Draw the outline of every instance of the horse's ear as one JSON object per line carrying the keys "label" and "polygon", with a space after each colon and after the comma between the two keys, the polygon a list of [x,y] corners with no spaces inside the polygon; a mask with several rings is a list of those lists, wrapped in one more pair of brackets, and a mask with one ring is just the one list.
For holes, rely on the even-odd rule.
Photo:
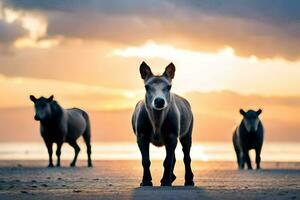
{"label": "horse's ear", "polygon": [[257,111],[256,112],[258,116],[262,113],[262,109],[260,109]]}
{"label": "horse's ear", "polygon": [[239,111],[241,115],[243,115],[244,116],[246,112],[242,109],[239,110],[241,111]]}
{"label": "horse's ear", "polygon": [[51,95],[48,99],[49,102],[53,101],[54,95]]}
{"label": "horse's ear", "polygon": [[30,100],[35,103],[37,99],[36,98],[34,95],[30,95]]}
{"label": "horse's ear", "polygon": [[175,75],[175,66],[172,62],[165,68],[165,72],[162,74],[165,76],[169,79],[173,79]]}
{"label": "horse's ear", "polygon": [[149,66],[143,61],[140,66],[140,71],[141,77],[144,81],[145,80],[152,76],[153,74]]}

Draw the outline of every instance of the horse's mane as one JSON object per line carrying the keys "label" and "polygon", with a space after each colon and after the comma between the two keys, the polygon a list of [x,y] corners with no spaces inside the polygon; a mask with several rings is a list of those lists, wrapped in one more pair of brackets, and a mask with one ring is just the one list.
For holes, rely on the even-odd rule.
{"label": "horse's mane", "polygon": [[63,112],[63,108],[59,105],[57,101],[52,101],[50,105],[51,105],[52,118],[57,118],[61,116]]}

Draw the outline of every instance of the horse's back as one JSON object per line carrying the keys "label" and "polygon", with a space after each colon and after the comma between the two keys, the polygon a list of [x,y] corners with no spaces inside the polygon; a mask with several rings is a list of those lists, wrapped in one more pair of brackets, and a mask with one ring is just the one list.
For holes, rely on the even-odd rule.
{"label": "horse's back", "polygon": [[193,120],[193,116],[190,104],[186,99],[178,95],[174,94],[174,96],[175,104],[178,109],[180,117],[180,137],[184,136],[186,134],[190,131],[191,132]]}
{"label": "horse's back", "polygon": [[257,133],[258,137],[257,141],[258,145],[262,146],[262,145],[264,138],[264,128],[262,123],[260,119],[259,122]]}
{"label": "horse's back", "polygon": [[240,149],[239,139],[238,135],[238,131],[239,127],[235,128],[235,129],[233,133],[232,140],[232,141],[235,148],[236,149]]}
{"label": "horse's back", "polygon": [[138,102],[133,113],[132,118],[132,127],[135,134],[136,135],[139,133],[137,132],[149,133],[153,130],[152,129],[150,122],[145,106],[145,102],[142,100]]}
{"label": "horse's back", "polygon": [[141,105],[142,101],[139,101],[136,105],[132,115],[132,119],[131,121],[133,130],[136,135],[136,128],[137,124],[136,126],[138,116],[141,108]]}
{"label": "horse's back", "polygon": [[66,109],[68,127],[68,137],[73,139],[77,139],[79,136],[83,134],[86,129],[88,124],[87,120],[84,115],[86,115],[88,114],[84,111],[78,108],[73,108],[69,109]]}
{"label": "horse's back", "polygon": [[236,136],[236,142],[240,145],[238,146],[244,147],[244,148],[249,150],[252,149],[261,148],[263,143],[264,133],[264,131],[263,126],[261,121],[259,121],[259,123],[257,131],[256,130],[255,134],[248,133],[246,129],[242,123],[239,125],[235,132]]}

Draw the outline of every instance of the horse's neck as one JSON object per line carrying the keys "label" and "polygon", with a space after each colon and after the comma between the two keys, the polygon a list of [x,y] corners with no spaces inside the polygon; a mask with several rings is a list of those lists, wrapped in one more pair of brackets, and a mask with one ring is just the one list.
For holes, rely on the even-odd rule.
{"label": "horse's neck", "polygon": [[240,133],[247,133],[248,132],[244,124],[243,120],[242,120],[238,128]]}
{"label": "horse's neck", "polygon": [[64,109],[55,101],[54,100],[51,104],[51,110],[52,116],[53,118],[57,118],[61,117],[64,111]]}
{"label": "horse's neck", "polygon": [[153,133],[158,134],[160,134],[161,130],[161,127],[166,117],[166,113],[163,111],[156,111],[152,109],[150,109],[146,112],[148,112],[148,116],[150,120],[153,130]]}
{"label": "horse's neck", "polygon": [[242,136],[247,137],[252,137],[257,135],[257,132],[249,132],[246,127],[242,119],[240,126],[239,125],[239,129],[240,135],[242,132]]}
{"label": "horse's neck", "polygon": [[44,128],[49,129],[53,129],[56,125],[58,121],[53,119],[44,119],[46,120],[41,120],[41,124]]}
{"label": "horse's neck", "polygon": [[41,124],[45,127],[54,127],[61,122],[61,119],[63,115],[64,109],[55,101],[51,103],[51,117],[48,118],[48,119],[41,121]]}
{"label": "horse's neck", "polygon": [[160,134],[161,132],[161,128],[169,112],[170,108],[172,105],[172,100],[166,109],[160,110],[154,110],[150,105],[149,107],[146,103],[146,108],[148,115],[149,118],[153,129],[153,133],[156,134]]}

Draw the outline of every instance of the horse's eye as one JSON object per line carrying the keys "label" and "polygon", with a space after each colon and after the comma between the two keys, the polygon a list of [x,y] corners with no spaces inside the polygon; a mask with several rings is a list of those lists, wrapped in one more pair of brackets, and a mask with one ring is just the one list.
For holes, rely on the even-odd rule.
{"label": "horse's eye", "polygon": [[173,86],[169,85],[167,87],[168,90],[171,90],[171,87]]}
{"label": "horse's eye", "polygon": [[150,86],[149,85],[145,85],[146,92],[147,91],[151,90],[150,89]]}

